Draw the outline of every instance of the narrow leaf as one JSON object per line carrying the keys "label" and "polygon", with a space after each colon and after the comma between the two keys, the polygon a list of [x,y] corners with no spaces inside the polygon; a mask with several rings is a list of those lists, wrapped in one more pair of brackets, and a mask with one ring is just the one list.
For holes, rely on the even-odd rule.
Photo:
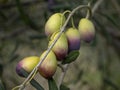
{"label": "narrow leaf", "polygon": [[[30,84],[38,90],[44,90],[44,89],[36,80],[32,79],[30,82]],[[21,70],[25,77],[27,77],[29,74],[23,69]]]}
{"label": "narrow leaf", "polygon": [[16,0],[16,4],[21,17],[25,23],[31,27],[33,29],[38,30],[39,28],[30,18],[24,11],[24,10],[21,4],[20,0]]}
{"label": "narrow leaf", "polygon": [[36,88],[38,90],[44,90],[44,89],[36,80],[32,79],[30,82],[30,84]]}
{"label": "narrow leaf", "polygon": [[69,90],[71,89],[66,86],[62,84],[60,86],[60,90]]}
{"label": "narrow leaf", "polygon": [[75,50],[75,51],[70,52],[66,58],[64,59],[66,60],[63,60],[62,64],[68,64],[76,60],[79,55],[79,51]]}
{"label": "narrow leaf", "polygon": [[58,90],[58,88],[56,84],[56,83],[53,78],[50,78],[49,80],[48,78],[49,90]]}

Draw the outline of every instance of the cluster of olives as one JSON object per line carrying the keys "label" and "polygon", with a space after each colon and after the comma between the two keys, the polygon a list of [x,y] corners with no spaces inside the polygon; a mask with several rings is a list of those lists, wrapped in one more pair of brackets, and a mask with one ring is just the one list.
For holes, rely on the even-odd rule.
{"label": "cluster of olives", "polygon": [[[95,29],[93,24],[90,20],[86,18],[82,18],[79,22],[78,29],[77,29],[73,27],[68,28],[65,32],[62,33],[62,34],[55,44],[52,49],[47,56],[43,62],[38,68],[38,72],[45,78],[47,78],[47,79],[52,77],[56,71],[57,67],[57,61],[61,61],[62,62],[67,55],[71,52],[75,50],[79,50],[80,49],[80,45],[81,41],[82,40],[86,42],[91,42],[93,39],[95,35]],[[64,24],[66,19],[64,14],[60,13],[55,13],[49,18],[45,25],[45,33],[50,39],[49,38],[48,48],[51,45],[59,34],[60,33],[60,29],[63,25]],[[45,55],[46,50],[40,57],[40,58],[37,56],[33,56],[27,57],[20,61],[17,66],[16,69],[17,74],[21,76],[23,76],[23,74],[21,70],[22,69],[26,70],[29,74],[31,72],[41,59],[41,57],[42,59]]]}

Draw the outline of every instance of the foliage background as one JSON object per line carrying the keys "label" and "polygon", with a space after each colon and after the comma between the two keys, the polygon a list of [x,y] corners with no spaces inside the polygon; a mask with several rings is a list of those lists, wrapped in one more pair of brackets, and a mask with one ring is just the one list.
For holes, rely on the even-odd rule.
{"label": "foliage background", "polygon": [[[15,71],[16,64],[23,58],[27,56],[35,55],[40,56],[40,55],[43,51],[47,49],[48,40],[44,34],[44,26],[49,16],[56,12],[62,12],[65,10],[71,10],[81,4],[86,4],[90,1],[88,0],[20,0],[21,3],[15,3],[19,0],[0,0],[0,86],[5,88],[5,90],[9,90],[11,89],[15,86],[20,84],[20,83],[25,79],[18,76]],[[93,42],[89,44],[82,42],[80,50],[80,55],[78,59],[73,63],[71,63],[64,80],[64,83],[73,90],[119,90],[120,88],[120,32],[120,1],[118,0],[100,0],[102,1],[95,12],[92,18],[91,19],[94,23],[96,27],[96,37]],[[77,28],[79,20],[83,17],[84,17],[86,12],[82,11],[77,11],[79,12],[76,12],[73,18],[74,18],[75,25]],[[45,90],[49,90],[48,89],[47,81],[38,74],[34,77],[42,86],[46,88]],[[56,81],[57,82],[58,82],[61,71],[59,67],[54,77]],[[30,85],[26,86],[26,90],[35,90],[35,88]],[[91,6],[92,7],[95,5],[98,0],[93,0]],[[70,27],[72,23],[69,23],[68,27]]]}

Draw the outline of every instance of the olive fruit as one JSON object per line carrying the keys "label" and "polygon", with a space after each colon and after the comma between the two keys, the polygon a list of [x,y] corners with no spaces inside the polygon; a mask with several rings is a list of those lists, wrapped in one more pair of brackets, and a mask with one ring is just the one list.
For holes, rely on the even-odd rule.
{"label": "olive fruit", "polygon": [[[42,63],[38,68],[39,73],[45,78],[47,79],[52,77],[56,71],[57,67],[57,62],[56,57],[53,51],[50,51],[46,58],[45,59]],[[46,51],[44,52],[43,53],[40,57],[41,60],[45,55]]]}
{"label": "olive fruit", "polygon": [[86,42],[90,42],[94,39],[95,35],[95,28],[93,24],[90,20],[86,18],[82,18],[79,22],[78,28],[80,33],[81,40],[84,40]]}
{"label": "olive fruit", "polygon": [[38,63],[39,61],[39,57],[37,56],[31,56],[27,57],[23,59],[18,63],[16,67],[16,71],[19,76],[25,77],[22,70],[24,70],[28,73],[30,73]]}
{"label": "olive fruit", "polygon": [[80,35],[79,31],[75,28],[74,28],[70,27],[72,28],[67,29],[65,33],[67,37],[68,41],[68,47],[69,49],[68,50],[69,52],[75,50],[79,50],[80,48]]}
{"label": "olive fruit", "polygon": [[45,33],[47,36],[51,36],[54,32],[59,31],[60,31],[60,27],[64,24],[65,20],[65,16],[61,13],[56,13],[52,15],[48,20],[45,25]]}
{"label": "olive fruit", "polygon": [[[66,56],[68,52],[68,43],[67,38],[65,34],[66,33],[62,33],[62,34],[55,44],[52,49],[55,54],[57,58],[57,60],[63,60]],[[61,32],[57,32],[56,34],[56,32],[51,36],[50,40],[51,39],[49,42],[49,44],[50,46],[59,34]]]}

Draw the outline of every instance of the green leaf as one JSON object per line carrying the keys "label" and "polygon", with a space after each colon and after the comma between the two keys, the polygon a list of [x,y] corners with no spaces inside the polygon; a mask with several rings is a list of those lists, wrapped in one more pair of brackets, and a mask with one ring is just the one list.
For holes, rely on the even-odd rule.
{"label": "green leaf", "polygon": [[29,16],[25,13],[20,1],[21,0],[16,0],[16,4],[20,15],[23,20],[25,23],[25,24],[29,25],[32,29],[37,30],[40,28],[31,20]]}
{"label": "green leaf", "polygon": [[32,79],[30,82],[30,84],[36,88],[38,90],[44,90],[44,89],[36,80]]}
{"label": "green leaf", "polygon": [[56,83],[53,78],[50,78],[49,80],[48,78],[49,90],[58,90],[58,88],[56,84]]}
{"label": "green leaf", "polygon": [[[32,79],[30,82],[31,85],[37,89],[35,90],[44,90],[44,89],[36,80]],[[27,77],[29,74],[23,69],[21,69],[22,72],[25,77]]]}
{"label": "green leaf", "polygon": [[66,86],[62,84],[60,86],[60,90],[69,90],[71,89]]}
{"label": "green leaf", "polygon": [[75,50],[75,51],[70,52],[66,58],[64,59],[66,60],[63,60],[62,64],[68,64],[76,60],[79,55],[79,51]]}

